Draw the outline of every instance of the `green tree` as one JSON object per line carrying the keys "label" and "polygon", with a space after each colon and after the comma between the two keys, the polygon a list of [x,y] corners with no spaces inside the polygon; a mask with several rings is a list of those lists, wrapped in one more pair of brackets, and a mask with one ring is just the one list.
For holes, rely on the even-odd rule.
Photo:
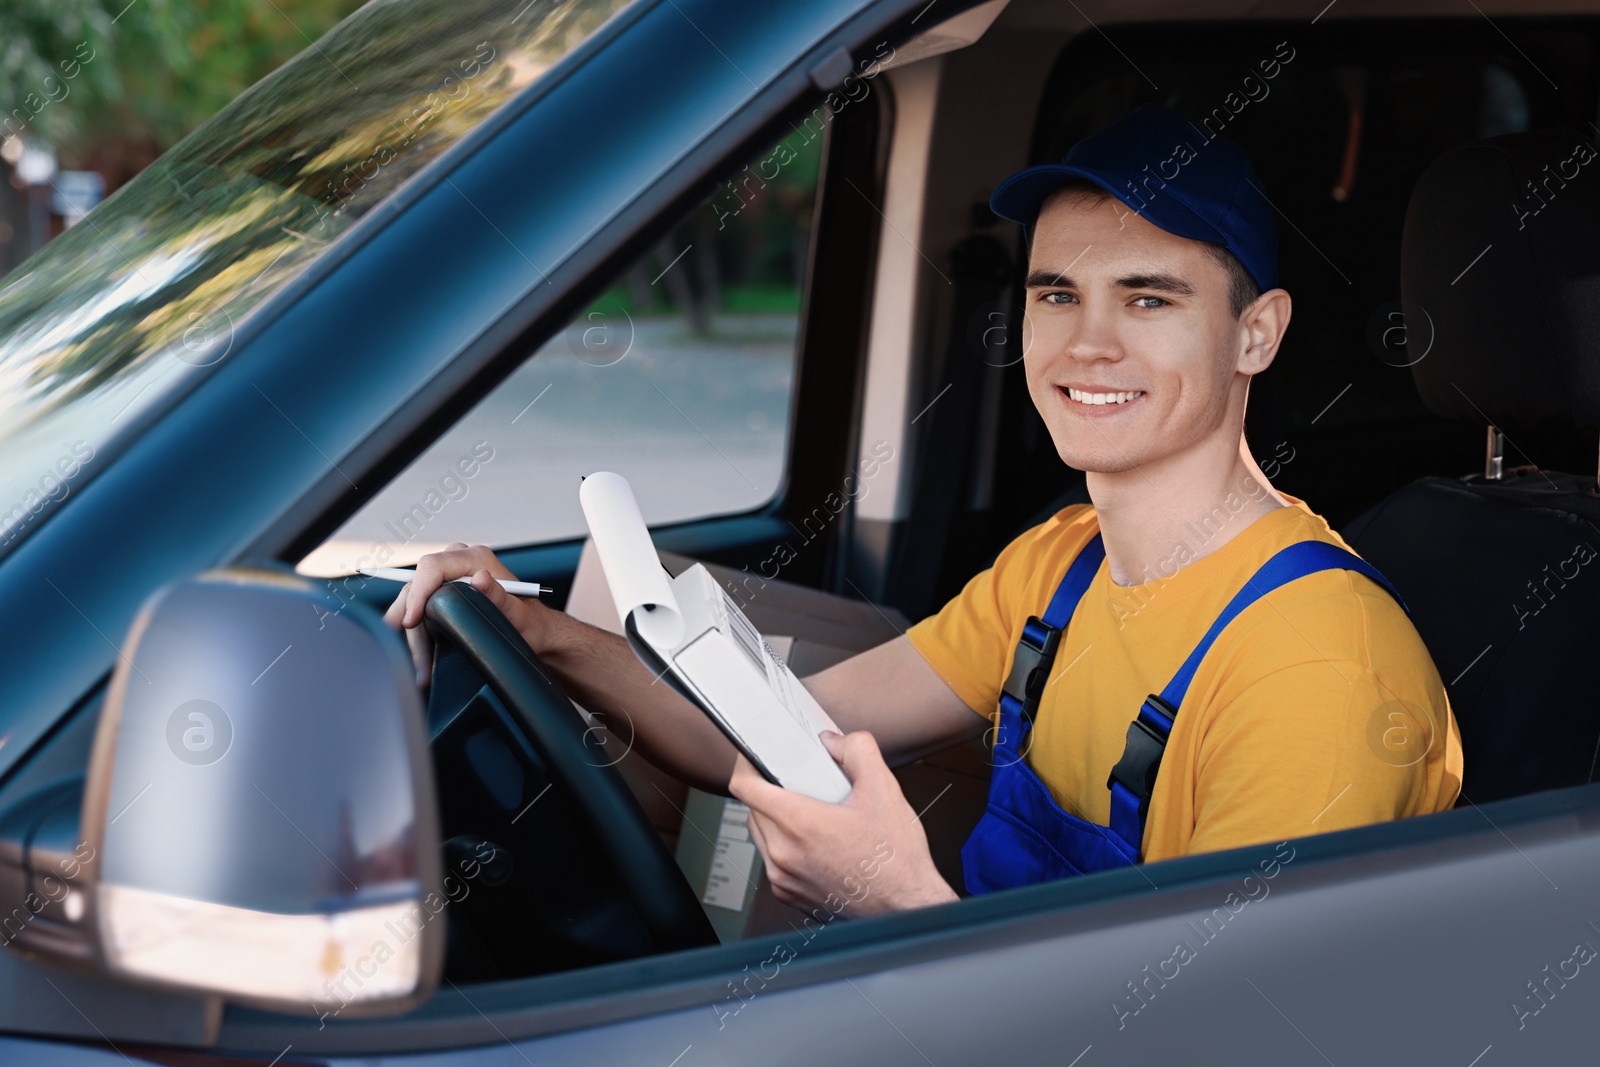
{"label": "green tree", "polygon": [[199,365],[227,354],[233,325],[300,271],[330,243],[567,54],[624,5],[624,0],[556,0],[529,6],[523,18],[503,0],[374,0],[364,11],[233,100],[95,210],[92,224],[75,225],[22,266],[23,281],[0,287],[0,382],[21,384],[0,390],[0,448],[25,416],[7,411],[8,403],[37,421],[61,405],[149,370],[152,382],[175,362]]}
{"label": "green tree", "polygon": [[69,158],[108,140],[143,141],[159,153],[283,62],[303,50],[361,4],[357,0],[10,0],[0,7],[0,129],[11,134],[25,128]]}
{"label": "green tree", "polygon": [[58,142],[81,130],[84,102],[103,107],[115,98],[119,87],[111,63],[96,62],[106,41],[116,30],[113,12],[107,12],[98,0],[13,0],[0,7],[0,109],[0,126],[8,135],[30,130],[43,141]]}

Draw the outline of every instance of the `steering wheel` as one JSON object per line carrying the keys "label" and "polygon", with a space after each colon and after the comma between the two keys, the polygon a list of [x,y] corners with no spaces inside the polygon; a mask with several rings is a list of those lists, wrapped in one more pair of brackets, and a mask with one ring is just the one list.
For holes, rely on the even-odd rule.
{"label": "steering wheel", "polygon": [[512,714],[556,781],[574,800],[603,854],[609,859],[646,928],[663,951],[718,944],[718,938],[689,883],[615,767],[590,762],[584,736],[589,727],[519,633],[486,596],[464,583],[446,582],[427,602],[425,615],[437,637],[453,645]]}

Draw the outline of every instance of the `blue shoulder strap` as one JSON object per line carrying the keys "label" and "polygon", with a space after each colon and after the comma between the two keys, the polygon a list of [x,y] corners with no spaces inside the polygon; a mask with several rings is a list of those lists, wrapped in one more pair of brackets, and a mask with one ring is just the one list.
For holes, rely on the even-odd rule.
{"label": "blue shoulder strap", "polygon": [[1055,593],[1043,616],[1043,622],[1058,629],[1065,629],[1106,554],[1102,535],[1097,531],[1076,556]]}
{"label": "blue shoulder strap", "polygon": [[1238,614],[1268,593],[1303,576],[1329,569],[1349,569],[1363,574],[1388,591],[1409,615],[1409,610],[1399,593],[1377,569],[1348,550],[1323,541],[1303,541],[1287,546],[1269,559],[1230,601],[1161,693],[1162,700],[1173,708],[1179,707],[1203,658],[1222,631]]}
{"label": "blue shoulder strap", "polygon": [[1052,666],[1060,637],[1105,556],[1105,548],[1100,533],[1096,532],[1072,561],[1042,618],[1029,616],[1015,650],[1010,673],[1002,689],[999,704],[1002,713],[1014,713],[1031,723]]}
{"label": "blue shoulder strap", "polygon": [[1395,588],[1370,564],[1344,548],[1322,541],[1302,541],[1285,547],[1264,563],[1232,598],[1160,694],[1149,695],[1129,727],[1123,754],[1106,783],[1111,791],[1111,829],[1137,852],[1142,851],[1143,832],[1150,798],[1173,721],[1202,660],[1226,626],[1244,610],[1275,589],[1307,575],[1325,570],[1350,569],[1366,576],[1388,591],[1409,615],[1409,609]]}

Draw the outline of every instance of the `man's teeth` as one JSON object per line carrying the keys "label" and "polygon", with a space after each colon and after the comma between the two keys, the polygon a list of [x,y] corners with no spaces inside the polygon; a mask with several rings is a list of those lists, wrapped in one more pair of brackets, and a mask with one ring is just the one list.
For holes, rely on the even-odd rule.
{"label": "man's teeth", "polygon": [[1091,393],[1076,389],[1068,388],[1070,398],[1081,403],[1098,405],[1123,403],[1142,395],[1143,391],[1116,392],[1110,393]]}

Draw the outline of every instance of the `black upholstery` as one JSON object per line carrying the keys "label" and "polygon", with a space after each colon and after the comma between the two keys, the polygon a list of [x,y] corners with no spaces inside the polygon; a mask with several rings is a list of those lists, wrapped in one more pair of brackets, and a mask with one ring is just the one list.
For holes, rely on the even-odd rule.
{"label": "black upholstery", "polygon": [[[1444,153],[1418,180],[1406,215],[1402,252],[1402,296],[1425,311],[1432,324],[1431,350],[1411,368],[1424,403],[1441,415],[1479,424],[1490,423],[1512,431],[1552,424],[1573,429],[1600,426],[1600,240],[1600,152],[1575,133],[1543,131],[1502,136],[1462,146]],[[1426,326],[1410,321],[1407,341],[1428,345]]]}
{"label": "black upholstery", "polygon": [[[1399,588],[1446,684],[1464,747],[1463,803],[1480,804],[1503,797],[1594,781],[1600,748],[1600,698],[1590,685],[1600,638],[1600,505],[1593,470],[1566,475],[1522,466],[1501,479],[1426,477],[1398,491],[1345,527],[1345,539]],[[1413,376],[1426,403],[1442,415],[1503,429],[1514,442],[1518,430],[1577,434],[1600,423],[1600,159],[1586,141],[1571,133],[1528,133],[1495,138],[1445,152],[1417,183],[1407,215],[1402,258],[1402,296],[1432,321],[1432,338],[1408,315]]]}
{"label": "black upholstery", "polygon": [[1594,780],[1600,733],[1600,697],[1593,685],[1600,603],[1600,499],[1593,494],[1593,477],[1528,471],[1495,486],[1439,477],[1423,478],[1391,496],[1342,531],[1348,542],[1398,587],[1446,685],[1462,735],[1465,795],[1473,804]]}

